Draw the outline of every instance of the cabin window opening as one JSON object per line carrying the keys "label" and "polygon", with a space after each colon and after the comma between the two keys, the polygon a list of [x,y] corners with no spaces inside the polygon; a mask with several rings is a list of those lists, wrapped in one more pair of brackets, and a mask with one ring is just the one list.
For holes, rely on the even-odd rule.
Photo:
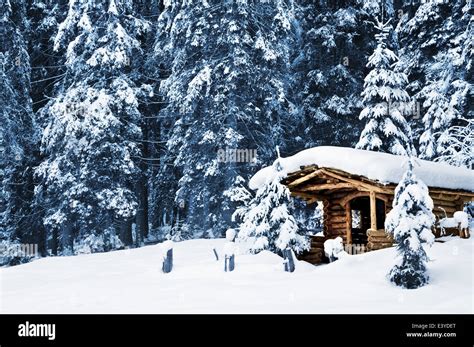
{"label": "cabin window opening", "polygon": [[351,210],[351,214],[352,228],[361,228],[362,226],[361,221],[362,215],[361,210]]}

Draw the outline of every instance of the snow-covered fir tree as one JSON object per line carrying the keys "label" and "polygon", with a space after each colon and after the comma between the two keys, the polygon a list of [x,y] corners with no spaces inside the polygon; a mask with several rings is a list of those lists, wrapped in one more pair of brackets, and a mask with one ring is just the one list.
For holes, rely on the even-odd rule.
{"label": "snow-covered fir tree", "polygon": [[307,236],[303,235],[299,229],[298,224],[291,212],[292,208],[292,202],[290,192],[288,188],[280,182],[284,175],[278,159],[273,165],[274,167],[275,175],[269,178],[267,182],[258,189],[254,197],[243,207],[236,210],[235,216],[241,220],[239,226],[238,239],[249,245],[249,252],[256,253],[262,250],[269,250],[280,255],[282,250],[289,248],[298,254],[309,248],[309,242]]}
{"label": "snow-covered fir tree", "polygon": [[425,69],[427,80],[425,85],[416,96],[419,100],[424,100],[423,105],[425,112],[423,119],[423,132],[420,137],[420,156],[425,159],[436,159],[446,148],[446,142],[440,140],[441,134],[447,132],[451,126],[458,126],[466,123],[459,121],[463,113],[472,114],[472,110],[467,107],[472,97],[472,74],[469,78],[472,61],[472,53],[474,29],[474,22],[471,17],[467,26],[452,43],[449,49],[443,50],[433,57],[431,62]]}
{"label": "snow-covered fir tree", "polygon": [[424,96],[424,101],[423,105],[427,110],[422,119],[424,127],[424,130],[420,137],[420,158],[431,160],[438,156],[438,139],[441,133],[442,133],[448,129],[454,119],[458,118],[458,112],[453,106],[447,96],[446,90],[448,87],[448,82],[443,79],[433,82],[432,82],[420,91],[419,96]]}
{"label": "snow-covered fir tree", "polygon": [[[50,233],[54,253],[57,247],[55,243],[60,242],[59,249],[62,254],[72,253],[74,243],[88,242],[101,246],[91,251],[102,251],[132,244],[132,221],[136,213],[138,202],[134,189],[139,176],[138,160],[140,152],[137,142],[141,139],[139,97],[151,91],[138,85],[137,67],[142,63],[140,58],[142,53],[139,37],[147,30],[148,24],[135,16],[130,0],[111,0],[106,2],[88,1],[70,1],[67,17],[59,26],[58,32],[54,39],[54,47],[57,52],[65,52],[66,77],[56,85],[57,95],[40,112],[44,129],[42,134],[41,149],[45,158],[36,171],[40,183],[36,189],[36,196],[47,207],[44,223]],[[90,235],[101,240],[91,240]]]}
{"label": "snow-covered fir tree", "polygon": [[[179,239],[220,236],[230,226],[232,210],[251,201],[255,194],[243,185],[259,166],[271,163],[274,145],[281,144],[284,153],[294,153],[305,147],[325,144],[355,146],[364,125],[363,148],[403,154],[411,129],[414,143],[422,158],[472,168],[473,128],[472,58],[474,31],[471,3],[465,0],[402,1],[382,0],[313,1],[309,0],[196,1],[68,0],[0,0],[0,238],[6,243],[38,243],[40,252],[76,252],[103,251],[143,241],[150,224],[161,238],[168,234]],[[293,214],[300,230],[319,229],[319,216],[299,206]],[[256,158],[220,160],[220,150],[257,150]],[[419,116],[406,118],[408,127],[404,123],[407,92],[419,102]],[[384,25],[371,26],[370,19],[383,17],[397,27],[396,34],[388,33]],[[364,108],[362,120],[353,119]],[[370,38],[378,29],[377,43]],[[407,108],[416,115],[418,108]]]}
{"label": "snow-covered fir tree", "polygon": [[291,0],[264,1],[216,1],[197,2],[167,1],[158,25],[154,61],[167,62],[170,75],[161,83],[160,90],[168,104],[160,113],[164,124],[169,124],[169,129],[163,129],[167,143],[167,149],[163,156],[168,160],[168,167],[175,166],[178,170],[175,204],[180,207],[185,229],[190,230],[189,237],[211,237],[220,235],[228,228],[231,213],[229,200],[222,193],[231,187],[237,175],[248,177],[255,168],[250,160],[219,159],[219,150],[257,150],[257,161],[262,164],[271,157],[270,148],[283,141],[284,129],[291,119],[290,104],[286,98],[289,46],[293,16],[293,5]]}
{"label": "snow-covered fir tree", "polygon": [[[42,253],[44,244],[31,203],[32,199],[33,184],[31,167],[35,164],[34,153],[36,134],[30,94],[30,59],[27,49],[27,42],[25,38],[25,33],[28,29],[25,4],[21,1],[13,0],[1,0],[0,5],[0,242],[5,242],[2,246],[12,242],[37,243]],[[21,259],[5,259],[11,263],[22,261]]]}
{"label": "snow-covered fir tree", "polygon": [[393,204],[393,208],[387,215],[385,223],[385,230],[392,235],[397,246],[398,257],[399,257],[397,264],[393,267],[389,274],[390,280],[398,286],[410,289],[415,289],[428,283],[429,276],[427,275],[426,262],[429,260],[423,246],[424,243],[431,245],[434,241],[434,236],[432,228],[436,218],[432,212],[433,206],[433,202],[429,194],[427,186],[421,180],[417,178],[413,171],[416,164],[411,157],[408,164],[408,168],[395,190],[395,194]]}
{"label": "snow-covered fir tree", "polygon": [[33,87],[31,90],[31,96],[34,101],[33,108],[35,112],[42,107],[46,105],[50,97],[54,95],[54,90],[55,82],[64,77],[65,67],[61,54],[55,53],[53,49],[53,39],[57,32],[59,23],[63,21],[67,14],[68,4],[68,0],[28,0],[27,13],[31,28],[35,30],[29,30],[28,35],[30,59],[32,67],[31,74],[31,79]]}
{"label": "snow-covered fir tree", "polygon": [[440,135],[438,140],[440,144],[438,150],[438,157],[434,160],[438,161],[445,162],[451,165],[465,167],[472,170],[474,167],[474,119],[458,118],[459,125],[451,126]]}
{"label": "snow-covered fir tree", "polygon": [[292,96],[297,106],[295,131],[289,135],[294,137],[291,150],[296,151],[302,148],[325,144],[354,145],[362,127],[353,121],[353,114],[359,112],[361,107],[360,95],[362,88],[363,72],[360,68],[364,63],[370,42],[363,33],[372,28],[363,20],[369,18],[361,5],[354,2],[337,3],[333,2],[318,2],[307,0],[298,2],[297,12],[295,48],[292,52]]}
{"label": "snow-covered fir tree", "polygon": [[380,151],[403,155],[412,154],[411,131],[405,117],[412,112],[412,103],[405,87],[408,81],[405,73],[396,71],[395,68],[398,58],[394,52],[387,47],[387,38],[391,29],[388,21],[384,23],[376,19],[376,29],[380,32],[376,33],[377,46],[374,52],[370,57],[367,65],[371,70],[365,79],[363,95],[364,108],[360,114],[360,119],[367,122],[356,147],[362,149]]}
{"label": "snow-covered fir tree", "polygon": [[472,87],[472,60],[473,24],[472,11],[469,1],[459,0],[447,1],[438,0],[421,2],[407,2],[398,12],[402,15],[397,28],[397,35],[400,41],[400,62],[399,67],[408,75],[410,83],[406,86],[410,94],[414,96],[420,106],[421,117],[414,117],[410,121],[414,136],[419,137],[420,156],[430,160],[435,159],[444,148],[443,144],[439,142],[439,136],[451,126],[456,126],[466,123],[456,121],[461,117],[466,117],[466,113],[471,112],[468,105],[472,103],[472,95],[469,91]]}

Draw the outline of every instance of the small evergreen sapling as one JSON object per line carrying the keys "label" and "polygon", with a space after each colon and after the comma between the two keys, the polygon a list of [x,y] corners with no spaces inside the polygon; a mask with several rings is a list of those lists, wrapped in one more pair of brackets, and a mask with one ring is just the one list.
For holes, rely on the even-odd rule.
{"label": "small evergreen sapling", "polygon": [[297,254],[309,248],[309,243],[307,238],[299,233],[298,225],[291,212],[292,203],[290,193],[287,187],[280,183],[284,175],[279,159],[274,164],[275,175],[268,180],[256,193],[255,197],[251,199],[245,208],[239,210],[239,215],[242,220],[238,237],[240,240],[247,241],[251,240],[249,248],[250,252],[257,253],[262,250],[269,250],[275,253],[282,254],[282,251],[288,248],[293,250]]}
{"label": "small evergreen sapling", "polygon": [[410,158],[408,169],[402,178],[395,190],[395,196],[392,210],[387,215],[385,225],[385,229],[392,234],[397,245],[397,249],[400,259],[398,263],[392,268],[389,274],[390,281],[401,287],[409,289],[414,289],[422,286],[428,283],[429,278],[427,274],[426,263],[428,259],[427,255],[422,245],[424,243],[431,245],[434,241],[434,236],[431,229],[435,221],[435,218],[432,212],[433,206],[433,201],[429,195],[427,186],[421,180],[417,178],[413,172],[413,162]]}

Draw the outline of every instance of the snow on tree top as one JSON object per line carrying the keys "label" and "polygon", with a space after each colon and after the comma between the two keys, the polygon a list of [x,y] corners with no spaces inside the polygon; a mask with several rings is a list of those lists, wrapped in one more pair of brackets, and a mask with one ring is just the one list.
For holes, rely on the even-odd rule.
{"label": "snow on tree top", "polygon": [[[406,170],[407,164],[407,158],[403,156],[351,148],[330,146],[321,146],[304,150],[290,157],[279,159],[285,175],[299,171],[301,166],[315,165],[322,167],[337,169],[356,175],[360,175],[383,184],[398,183]],[[474,171],[466,168],[456,167],[447,164],[416,159],[414,170],[417,177],[424,181],[427,186],[441,188],[474,191]],[[249,188],[256,190],[277,174],[273,165],[260,170],[250,179]]]}

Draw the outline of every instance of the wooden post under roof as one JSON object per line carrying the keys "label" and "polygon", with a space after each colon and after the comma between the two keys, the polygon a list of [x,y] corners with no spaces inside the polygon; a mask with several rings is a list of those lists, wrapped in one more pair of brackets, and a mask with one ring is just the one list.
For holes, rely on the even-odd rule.
{"label": "wooden post under roof", "polygon": [[352,217],[351,213],[350,200],[348,203],[347,201],[345,205],[346,219],[346,244],[352,244]]}
{"label": "wooden post under roof", "polygon": [[370,191],[370,215],[371,229],[373,230],[377,230],[376,210],[376,195],[374,191]]}

